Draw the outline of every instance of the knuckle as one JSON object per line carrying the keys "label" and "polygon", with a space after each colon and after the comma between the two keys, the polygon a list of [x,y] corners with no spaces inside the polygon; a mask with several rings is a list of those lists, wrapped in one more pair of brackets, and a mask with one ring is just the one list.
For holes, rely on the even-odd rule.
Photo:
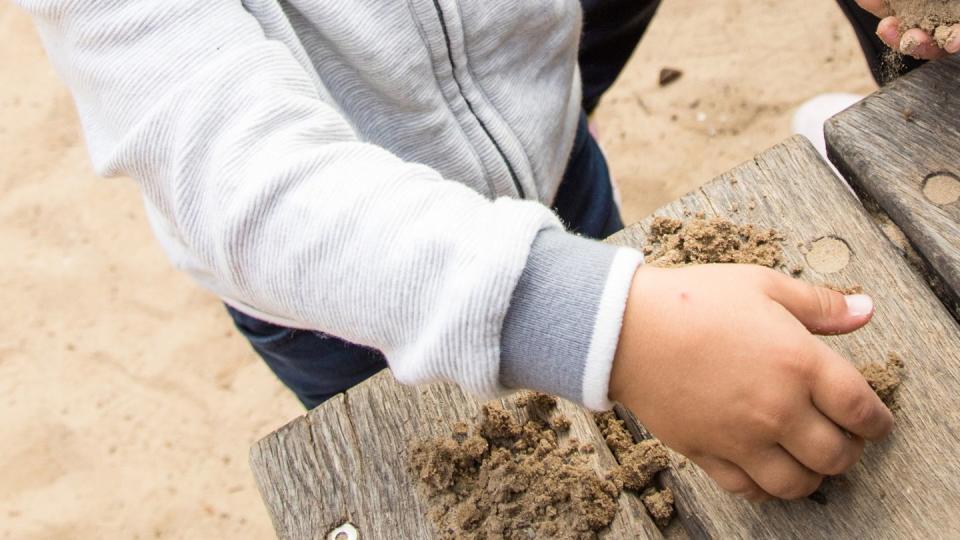
{"label": "knuckle", "polygon": [[839,294],[821,287],[814,288],[815,294],[815,307],[817,315],[820,320],[828,320],[832,318],[837,314],[836,305],[834,301],[834,295]]}
{"label": "knuckle", "polygon": [[850,452],[846,444],[838,443],[833,443],[828,445],[822,453],[823,457],[816,469],[819,473],[831,476],[842,474],[852,466],[858,456]]}
{"label": "knuckle", "polygon": [[878,423],[876,411],[876,404],[872,397],[862,392],[849,391],[847,399],[847,407],[851,424],[856,428],[865,430],[868,432],[877,432],[882,431],[883,426]]}
{"label": "knuckle", "polygon": [[777,289],[781,284],[781,279],[785,277],[780,273],[769,268],[757,265],[748,266],[749,270],[752,274],[750,277],[751,281],[759,285],[762,290],[769,292]]}
{"label": "knuckle", "polygon": [[779,440],[786,431],[792,414],[791,409],[783,400],[775,399],[761,400],[759,405],[754,408],[752,422],[754,432],[760,435],[763,439],[770,440]]}
{"label": "knuckle", "polygon": [[809,353],[809,347],[804,347],[801,345],[791,345],[785,354],[780,356],[781,368],[785,370],[792,376],[801,380],[809,380],[814,374],[816,363]]}

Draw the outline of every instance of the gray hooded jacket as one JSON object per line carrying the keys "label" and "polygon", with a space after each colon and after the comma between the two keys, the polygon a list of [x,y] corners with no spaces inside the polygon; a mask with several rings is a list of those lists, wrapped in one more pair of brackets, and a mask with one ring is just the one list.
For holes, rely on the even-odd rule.
{"label": "gray hooded jacket", "polygon": [[140,184],[153,227],[173,262],[234,307],[274,323],[321,331],[383,350],[395,375],[404,383],[451,380],[484,397],[522,386],[552,392],[597,408],[607,407],[608,378],[632,276],[642,257],[636,251],[605,246],[567,233],[547,206],[555,195],[574,137],[580,106],[579,74],[575,66],[582,13],[576,0],[17,0],[35,19],[54,65],[74,94],[94,166],[101,175],[128,175]]}

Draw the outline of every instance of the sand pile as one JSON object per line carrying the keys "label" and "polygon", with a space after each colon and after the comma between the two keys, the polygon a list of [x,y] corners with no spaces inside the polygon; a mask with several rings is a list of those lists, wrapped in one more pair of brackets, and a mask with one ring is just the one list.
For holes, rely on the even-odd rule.
{"label": "sand pile", "polygon": [[609,473],[611,478],[621,488],[639,493],[648,512],[659,526],[664,527],[668,524],[674,512],[674,500],[672,491],[668,488],[660,489],[654,485],[655,475],[671,466],[668,453],[660,441],[652,439],[635,442],[622,421],[613,412],[595,413],[594,419],[604,438],[607,445],[618,460],[619,466]]}
{"label": "sand pile", "polygon": [[527,420],[522,423],[512,414],[498,405],[484,405],[481,416],[472,428],[464,423],[457,424],[451,436],[420,441],[411,445],[411,468],[430,507],[429,516],[441,538],[489,538],[595,538],[612,522],[618,508],[617,500],[622,490],[635,491],[657,524],[665,527],[673,514],[674,497],[670,489],[659,489],[654,483],[656,474],[670,466],[669,455],[659,441],[651,440],[635,443],[621,421],[611,412],[595,415],[595,421],[619,464],[602,476],[590,463],[589,456],[595,449],[572,438],[561,444],[560,434],[569,430],[570,420],[557,412],[557,399],[537,392],[520,395],[514,403],[526,411]]}
{"label": "sand pile", "polygon": [[727,263],[757,264],[773,268],[783,263],[782,244],[783,235],[774,229],[763,229],[751,224],[741,225],[719,218],[706,219],[701,217],[686,221],[658,216],[652,221],[649,245],[643,250],[648,264],[659,267],[674,267],[696,264]]}
{"label": "sand pile", "polygon": [[891,10],[899,18],[902,32],[914,28],[920,28],[930,33],[941,47],[945,46],[947,42],[952,36],[952,27],[960,22],[960,3],[956,0],[888,0]]}
{"label": "sand pile", "polygon": [[860,370],[870,386],[890,409],[894,410],[898,409],[897,392],[902,382],[902,373],[904,369],[904,364],[897,354],[890,353],[884,363],[877,362],[864,365]]}
{"label": "sand pile", "polygon": [[497,405],[484,405],[481,417],[472,430],[465,424],[457,425],[452,436],[418,442],[411,446],[411,467],[430,506],[429,516],[441,538],[475,539],[488,538],[594,538],[611,523],[618,508],[619,487],[612,479],[604,478],[590,465],[588,455],[594,451],[589,445],[579,446],[575,440],[559,443],[559,432],[569,428],[569,420],[555,414],[556,402],[554,398],[540,394],[520,398],[518,405],[526,408],[529,418],[523,425],[509,412]]}

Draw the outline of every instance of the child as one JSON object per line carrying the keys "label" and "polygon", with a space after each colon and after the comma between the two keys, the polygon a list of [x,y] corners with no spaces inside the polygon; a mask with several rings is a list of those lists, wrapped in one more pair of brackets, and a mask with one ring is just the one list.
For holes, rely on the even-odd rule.
{"label": "child", "polygon": [[[866,440],[885,437],[893,418],[855,369],[810,333],[847,333],[870,321],[873,301],[806,285],[768,269],[730,265],[668,270],[642,268],[640,253],[595,242],[622,227],[603,157],[586,127],[586,115],[617,76],[657,8],[653,0],[417,0],[162,0],[17,0],[34,16],[53,62],[73,92],[96,170],[103,175],[129,175],[140,184],[153,229],[176,264],[225,300],[237,325],[278,376],[311,408],[387,366],[406,384],[448,379],[485,398],[519,387],[551,392],[600,410],[619,400],[633,410],[659,438],[698,463],[724,488],[753,500],[802,497],[816,489],[824,475],[840,473],[856,462]],[[847,0],[845,6],[870,46],[862,14]]]}

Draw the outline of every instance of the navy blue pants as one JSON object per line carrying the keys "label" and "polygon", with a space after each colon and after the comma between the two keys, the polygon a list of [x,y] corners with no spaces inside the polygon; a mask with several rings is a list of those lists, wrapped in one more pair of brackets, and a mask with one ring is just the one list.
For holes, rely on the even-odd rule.
{"label": "navy blue pants", "polygon": [[[379,351],[353,344],[322,333],[287,328],[262,321],[228,307],[235,324],[282,382],[290,388],[308,409],[359,383],[387,367],[384,357]],[[587,114],[596,107],[602,95],[616,80],[658,8],[660,0],[582,0],[585,20],[580,55],[580,62],[583,78],[583,109]],[[573,149],[553,207],[560,218],[570,230],[591,238],[604,238],[624,227],[615,204],[607,165],[596,142],[587,130],[586,116],[582,113]],[[877,81],[882,78],[881,57],[885,49],[874,33],[878,20],[857,8],[853,0],[838,0],[854,27]],[[908,61],[907,67],[912,69],[917,63]]]}

